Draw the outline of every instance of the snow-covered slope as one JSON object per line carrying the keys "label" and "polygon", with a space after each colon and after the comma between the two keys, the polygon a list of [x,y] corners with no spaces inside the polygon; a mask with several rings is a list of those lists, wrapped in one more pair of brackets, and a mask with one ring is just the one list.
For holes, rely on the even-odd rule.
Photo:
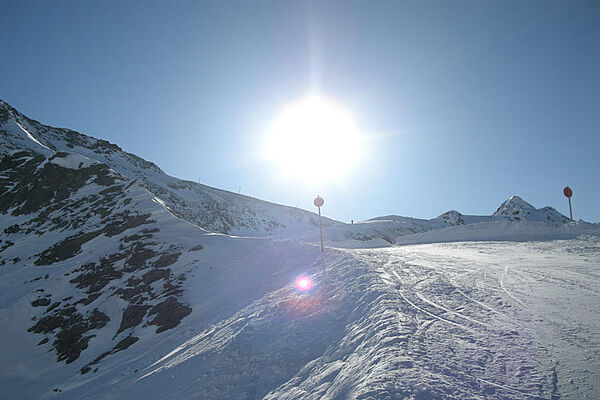
{"label": "snow-covered slope", "polygon": [[[600,226],[586,223],[564,224],[551,208],[537,210],[519,198],[511,198],[492,216],[470,216],[451,211],[431,220],[389,216],[350,225],[328,220],[324,230],[327,244],[338,247],[381,247],[399,243],[443,242],[465,240],[482,242],[365,250],[319,249],[315,214],[168,177],[156,166],[109,143],[67,130],[47,127],[25,117],[0,102],[0,379],[3,398],[17,399],[168,399],[390,399],[471,398],[475,399],[590,398],[600,390],[598,371],[599,328],[595,314],[599,294]],[[301,293],[292,282],[301,274],[314,280],[314,288]],[[247,237],[229,236],[222,232],[244,233]],[[508,240],[512,243],[489,243],[484,240]],[[559,311],[568,313],[568,318],[557,317]]]}
{"label": "snow-covered slope", "polygon": [[57,152],[48,157],[27,150],[12,152],[0,161],[0,228],[3,234],[0,244],[0,321],[3,352],[0,361],[0,383],[11,399],[41,398],[59,394],[85,399],[102,384],[117,381],[148,365],[138,359],[150,360],[181,344],[181,338],[209,328],[271,291],[283,288],[297,275],[315,270],[320,251],[317,247],[263,239],[240,239],[209,233],[171,214],[160,200],[137,183],[98,163],[76,154]]}
{"label": "snow-covered slope", "polygon": [[[44,369],[41,350],[35,363],[16,376],[0,377],[10,394],[26,384],[27,399],[56,394],[68,399],[146,398],[211,399],[406,399],[524,399],[592,399],[600,388],[600,335],[596,314],[600,285],[595,269],[600,261],[600,243],[596,237],[565,241],[510,243],[464,243],[356,251],[331,251],[321,259],[309,250],[273,243],[283,254],[288,270],[282,274],[279,289],[265,290],[269,282],[263,274],[255,287],[260,294],[231,314],[222,311],[220,305],[215,307],[219,316],[210,324],[194,312],[175,329],[153,337],[140,335],[141,339],[125,351],[107,356],[96,373],[80,374],[73,368]],[[299,272],[302,262],[317,285],[304,295],[282,282]],[[233,260],[239,260],[238,244],[249,241],[241,238],[232,248]],[[204,277],[190,276],[188,289],[203,282]],[[268,247],[252,253],[253,245],[247,245],[251,256],[270,252]],[[207,297],[198,292],[191,303],[198,304]],[[221,294],[217,303],[234,297],[234,293]],[[205,241],[207,249],[220,245]],[[239,300],[250,293],[235,293]],[[268,256],[259,261],[272,262]],[[30,371],[38,372],[34,380]]]}

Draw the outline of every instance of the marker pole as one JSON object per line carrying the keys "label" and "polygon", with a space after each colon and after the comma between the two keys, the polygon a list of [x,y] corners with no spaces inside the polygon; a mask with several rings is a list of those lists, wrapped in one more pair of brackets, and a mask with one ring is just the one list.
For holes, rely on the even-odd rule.
{"label": "marker pole", "polygon": [[571,199],[570,197],[568,198],[569,204],[570,215],[571,223],[573,224],[574,221],[573,220],[572,208],[571,203]]}
{"label": "marker pole", "polygon": [[323,206],[324,202],[323,198],[321,198],[318,194],[314,201],[314,206],[318,207],[319,219],[320,237],[321,241],[321,246],[322,254],[324,254],[323,234],[322,227],[322,220],[320,208]]}
{"label": "marker pole", "polygon": [[571,202],[571,198],[573,194],[573,193],[572,189],[568,186],[566,186],[563,190],[564,195],[568,198],[569,202],[569,206],[571,223],[572,224],[574,223],[573,218]]}
{"label": "marker pole", "polygon": [[323,236],[322,227],[321,214],[320,207],[318,207],[319,217],[320,236],[321,243],[321,247],[322,253],[324,253]]}

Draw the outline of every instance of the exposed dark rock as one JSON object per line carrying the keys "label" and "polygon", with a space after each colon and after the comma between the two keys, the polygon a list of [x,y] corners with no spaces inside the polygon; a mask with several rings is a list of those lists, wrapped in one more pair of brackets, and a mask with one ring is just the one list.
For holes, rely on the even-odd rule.
{"label": "exposed dark rock", "polygon": [[131,336],[127,336],[127,337],[120,341],[115,347],[118,351],[126,349],[139,340],[139,338]]}
{"label": "exposed dark rock", "polygon": [[7,122],[10,118],[14,118],[18,113],[13,107],[2,101],[1,103],[0,101],[0,124]]}
{"label": "exposed dark rock", "polygon": [[[48,279],[49,277],[49,275],[47,274],[43,276],[42,276],[32,279],[29,281],[28,282],[28,283],[36,281],[43,279]],[[35,291],[45,291],[42,289],[38,289]]]}
{"label": "exposed dark rock", "polygon": [[19,232],[20,230],[20,228],[18,224],[14,224],[4,229],[4,232],[7,234],[14,234]]}
{"label": "exposed dark rock", "polygon": [[48,249],[43,251],[39,257],[34,263],[37,265],[49,265],[58,261],[62,261],[74,257],[81,250],[81,246],[101,234],[101,231],[96,231],[92,232],[84,233],[78,235],[72,236],[54,245]]}
{"label": "exposed dark rock", "polygon": [[361,233],[349,232],[346,235],[347,237],[355,240],[366,241],[373,239],[374,238],[365,235]]}
{"label": "exposed dark rock", "polygon": [[49,307],[45,310],[45,313],[47,313],[53,310],[58,307],[61,303],[62,302],[56,302],[54,303]]}
{"label": "exposed dark rock", "polygon": [[[83,244],[93,239],[103,233],[109,237],[119,234],[128,229],[131,229],[143,224],[147,224],[155,222],[149,219],[150,214],[132,215],[126,211],[115,215],[111,215],[110,221],[106,221],[103,228],[92,232],[82,233],[70,237],[42,252],[39,258],[35,262],[36,265],[49,265],[58,261],[62,261],[75,256],[80,251]],[[86,220],[76,219],[70,223],[70,228],[75,228],[83,224]],[[55,223],[53,227],[65,227],[69,225],[59,217],[60,222]],[[39,224],[48,220],[47,215],[46,218],[39,217],[33,220]],[[101,208],[96,206],[94,214],[100,213]]]}
{"label": "exposed dark rock", "polygon": [[147,310],[151,307],[150,306],[142,305],[129,305],[123,313],[121,323],[119,328],[115,335],[115,336],[126,329],[134,327],[138,325],[142,322]]}
{"label": "exposed dark rock", "polygon": [[[0,167],[3,177],[0,181],[0,212],[5,213],[12,208],[12,215],[24,215],[37,211],[41,208],[66,199],[86,184],[92,177],[94,183],[104,186],[109,186],[114,184],[116,177],[105,164],[93,164],[87,167],[77,169],[65,168],[53,163],[46,163],[41,165],[46,158],[29,150],[6,155],[0,162]],[[13,185],[14,182],[23,182],[19,185]]]}
{"label": "exposed dark rock", "polygon": [[[8,248],[14,245],[15,243],[10,241],[6,241],[0,248],[0,252],[2,252]],[[1,239],[0,241],[1,243]]]}
{"label": "exposed dark rock", "polygon": [[56,335],[56,339],[53,344],[54,347],[58,355],[57,357],[57,361],[64,361],[68,364],[74,361],[78,358],[82,351],[86,349],[89,341],[94,335],[83,336],[88,331],[85,325],[79,324],[73,326],[69,329],[62,330]]}
{"label": "exposed dark rock", "polygon": [[88,365],[85,366],[80,369],[80,372],[82,375],[85,374],[91,370],[91,366],[90,368]]}
{"label": "exposed dark rock", "polygon": [[122,213],[111,216],[112,222],[108,223],[103,230],[107,237],[111,237],[119,234],[123,232],[128,229],[134,228],[141,225],[156,222],[148,218],[152,215],[150,214],[130,215],[127,211]]}
{"label": "exposed dark rock", "polygon": [[[81,374],[85,374],[91,370],[91,366],[96,364],[109,355],[117,353],[118,351],[125,350],[139,340],[139,338],[131,336],[128,336],[122,340],[111,350],[103,353],[95,359],[90,363],[83,367],[80,371]],[[97,372],[97,367],[96,369],[94,372]]]}
{"label": "exposed dark rock", "polygon": [[201,245],[199,244],[191,248],[190,249],[189,251],[198,251],[203,249],[205,248]]}
{"label": "exposed dark rock", "polygon": [[154,263],[155,268],[160,268],[174,264],[178,259],[181,254],[182,253],[172,253],[168,254],[165,254],[161,255],[159,259]]}
{"label": "exposed dark rock", "polygon": [[102,258],[99,265],[92,263],[85,264],[81,269],[87,271],[68,281],[71,283],[75,283],[77,287],[81,289],[86,288],[88,293],[97,292],[103,288],[112,280],[121,278],[123,274],[115,269],[113,260]]}
{"label": "exposed dark rock", "polygon": [[154,319],[148,323],[148,325],[157,325],[156,333],[159,333],[177,326],[183,318],[191,313],[192,309],[190,307],[178,302],[178,300],[174,297],[170,297],[155,306],[149,311],[149,315],[157,314]]}
{"label": "exposed dark rock", "polygon": [[89,339],[95,335],[85,335],[91,330],[100,328],[106,325],[109,320],[108,316],[95,309],[85,318],[77,311],[75,307],[66,308],[55,310],[53,314],[45,316],[39,320],[36,324],[28,329],[29,332],[42,333],[46,334],[60,328],[53,345],[57,353],[57,360],[60,361],[66,360],[67,363],[74,361],[87,346]]}
{"label": "exposed dark rock", "polygon": [[443,214],[442,214],[435,219],[440,220],[448,224],[453,226],[458,225],[464,225],[465,223],[463,216],[461,213],[455,210],[450,210]]}
{"label": "exposed dark rock", "polygon": [[394,244],[393,240],[388,236],[384,235],[382,237],[383,241],[384,240],[390,244]]}
{"label": "exposed dark rock", "polygon": [[109,187],[100,191],[99,194],[103,196],[114,194],[122,193],[124,187],[122,186],[124,185],[116,185]]}
{"label": "exposed dark rock", "polygon": [[30,304],[34,307],[47,306],[49,305],[51,301],[49,297],[48,299],[47,297],[45,298],[40,298],[35,300]]}
{"label": "exposed dark rock", "polygon": [[90,315],[84,322],[75,324],[61,330],[57,335],[53,345],[56,350],[58,355],[57,360],[60,361],[66,360],[67,364],[77,359],[82,351],[86,349],[89,341],[94,335],[84,335],[93,329],[97,329],[103,327],[109,321],[109,317],[96,309]]}
{"label": "exposed dark rock", "polygon": [[41,340],[37,345],[39,346],[44,344],[48,342],[50,340],[47,338],[45,338]]}
{"label": "exposed dark rock", "polygon": [[127,243],[133,241],[139,241],[143,239],[153,238],[152,237],[154,236],[151,234],[145,234],[141,235],[135,234],[134,235],[126,236],[121,239],[121,240],[123,243]]}
{"label": "exposed dark rock", "polygon": [[152,297],[152,289],[150,285],[143,285],[136,283],[131,286],[133,287],[120,288],[115,291],[114,294],[125,300],[135,304],[139,304],[148,299]]}
{"label": "exposed dark rock", "polygon": [[170,269],[154,269],[142,275],[142,280],[145,284],[149,284],[158,280],[168,278],[170,274]]}
{"label": "exposed dark rock", "polygon": [[98,297],[100,297],[102,293],[98,292],[90,294],[88,297],[86,297],[81,299],[76,302],[75,305],[79,304],[88,305],[95,301]]}
{"label": "exposed dark rock", "polygon": [[28,329],[29,332],[42,333],[49,333],[58,328],[61,328],[81,322],[83,318],[81,314],[77,312],[75,306],[63,309],[57,310],[53,314],[42,317],[37,323]]}
{"label": "exposed dark rock", "polygon": [[151,249],[144,247],[144,244],[138,241],[134,246],[129,257],[125,262],[128,266],[125,270],[129,272],[137,270],[145,264],[147,260],[160,254]]}

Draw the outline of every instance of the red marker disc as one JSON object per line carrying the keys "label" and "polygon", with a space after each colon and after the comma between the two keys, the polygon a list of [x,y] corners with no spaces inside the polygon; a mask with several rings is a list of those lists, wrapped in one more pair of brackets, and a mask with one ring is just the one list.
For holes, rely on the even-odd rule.
{"label": "red marker disc", "polygon": [[572,197],[573,193],[573,192],[569,186],[565,187],[563,191],[564,195],[568,198]]}
{"label": "red marker disc", "polygon": [[314,201],[314,205],[317,207],[319,207],[323,206],[324,202],[324,199],[319,196],[317,196]]}

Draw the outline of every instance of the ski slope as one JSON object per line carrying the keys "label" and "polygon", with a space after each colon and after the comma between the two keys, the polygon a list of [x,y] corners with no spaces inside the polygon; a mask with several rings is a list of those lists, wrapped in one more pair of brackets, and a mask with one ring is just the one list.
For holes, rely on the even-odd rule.
{"label": "ski slope", "polygon": [[[323,228],[327,250],[321,255],[316,214],[278,205],[167,176],[156,166],[109,143],[68,130],[45,126],[27,118],[0,100],[0,383],[2,398],[21,399],[440,399],[596,399],[600,389],[600,324],[597,317],[600,302],[600,225],[580,221],[573,224],[551,207],[536,208],[516,195],[508,199],[490,216],[470,216],[452,210],[429,220],[391,215],[349,225],[328,219]],[[293,280],[306,274],[315,282],[311,291],[299,292]]]}
{"label": "ski slope", "polygon": [[[233,342],[211,347],[202,332],[147,369],[142,378],[124,392],[125,397],[152,396],[156,386],[162,398],[197,399],[199,385],[213,389],[205,398],[256,398],[279,399],[401,399],[406,398],[537,399],[594,399],[600,391],[600,321],[596,318],[600,297],[600,241],[598,237],[542,242],[497,242],[434,244],[385,249],[348,251],[326,257],[326,273],[314,272],[320,287],[309,295],[295,295],[286,291],[275,299],[269,295],[209,333],[234,338]],[[282,354],[297,351],[300,357],[308,348],[319,353],[284,383],[267,393],[256,391],[274,369],[286,369]],[[297,305],[288,315],[284,324],[272,327],[276,319],[267,312],[281,302]],[[256,379],[243,386],[236,386],[237,378],[250,375]],[[228,371],[232,378],[211,375],[210,371]]]}
{"label": "ski slope", "polygon": [[[72,377],[63,384],[57,382],[61,398],[119,399],[124,398],[171,399],[508,399],[595,399],[600,390],[600,321],[596,318],[600,297],[600,238],[591,236],[568,240],[513,242],[462,242],[357,250],[329,250],[323,258],[308,247],[303,272],[312,276],[316,284],[313,290],[303,295],[290,284],[268,291],[265,281],[255,281],[256,292],[264,294],[238,311],[208,326],[194,313],[185,320],[180,329],[118,358],[98,377]],[[290,263],[298,274],[298,252],[278,261]],[[218,302],[211,311],[219,316],[228,314]],[[280,241],[271,251],[280,246],[290,251],[290,243]],[[189,286],[203,283],[192,277]]]}

